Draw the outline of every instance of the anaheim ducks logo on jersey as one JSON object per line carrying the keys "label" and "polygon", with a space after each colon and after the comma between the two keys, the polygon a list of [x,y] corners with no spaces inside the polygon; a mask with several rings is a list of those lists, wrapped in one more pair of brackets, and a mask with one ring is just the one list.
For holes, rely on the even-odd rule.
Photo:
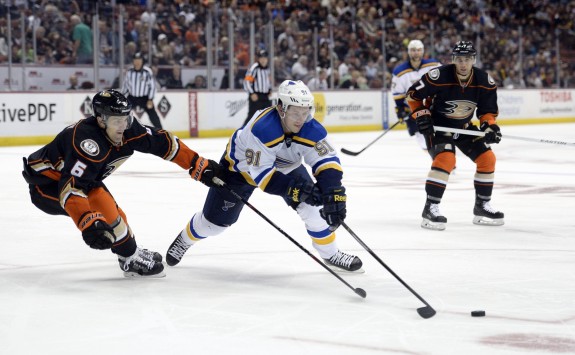
{"label": "anaheim ducks logo on jersey", "polygon": [[440,71],[436,68],[437,69],[433,69],[429,72],[429,76],[431,80],[435,80],[439,79],[440,75]]}
{"label": "anaheim ducks logo on jersey", "polygon": [[80,144],[81,149],[85,152],[91,156],[96,156],[100,153],[100,149],[98,145],[94,140],[90,139],[84,139]]}
{"label": "anaheim ducks logo on jersey", "polygon": [[445,104],[447,106],[442,113],[444,115],[448,118],[455,119],[466,119],[470,117],[474,112],[477,106],[475,102],[464,100],[457,100],[453,101],[446,101]]}
{"label": "anaheim ducks logo on jersey", "polygon": [[490,76],[492,75],[488,74],[488,83],[492,85],[496,85],[495,80]]}
{"label": "anaheim ducks logo on jersey", "polygon": [[102,179],[110,175],[119,168],[122,164],[126,162],[129,157],[130,156],[124,156],[108,163],[105,168],[106,170],[104,174]]}

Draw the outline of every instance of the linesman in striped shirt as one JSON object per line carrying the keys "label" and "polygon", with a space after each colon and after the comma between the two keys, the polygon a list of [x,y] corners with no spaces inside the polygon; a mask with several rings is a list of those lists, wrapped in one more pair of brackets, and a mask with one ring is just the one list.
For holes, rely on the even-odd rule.
{"label": "linesman in striped shirt", "polygon": [[270,70],[268,67],[268,52],[263,49],[258,51],[257,55],[258,55],[257,61],[247,70],[244,80],[244,90],[249,94],[248,101],[248,114],[246,119],[243,124],[244,125],[249,121],[256,112],[256,111],[264,109],[272,105],[270,99],[271,89]]}
{"label": "linesman in striped shirt", "polygon": [[145,110],[149,117],[150,121],[155,128],[162,129],[162,125],[159,117],[154,107],[153,99],[156,92],[156,85],[152,70],[148,67],[144,65],[144,56],[140,53],[136,53],[133,58],[133,68],[129,69],[125,76],[123,84],[122,93],[127,96],[128,99],[134,108],[137,106]]}

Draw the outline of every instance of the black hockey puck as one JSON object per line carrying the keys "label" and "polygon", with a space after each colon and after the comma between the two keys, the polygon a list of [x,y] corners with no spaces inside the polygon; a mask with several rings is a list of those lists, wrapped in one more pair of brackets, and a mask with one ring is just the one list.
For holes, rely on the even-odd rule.
{"label": "black hockey puck", "polygon": [[481,310],[475,310],[477,311],[472,311],[471,314],[472,317],[484,317],[486,315],[485,311]]}

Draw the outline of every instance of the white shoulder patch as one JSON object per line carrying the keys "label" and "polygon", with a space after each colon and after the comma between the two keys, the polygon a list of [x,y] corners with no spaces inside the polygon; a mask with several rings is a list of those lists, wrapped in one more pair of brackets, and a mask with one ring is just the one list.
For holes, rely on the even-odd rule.
{"label": "white shoulder patch", "polygon": [[429,71],[429,76],[431,80],[437,80],[440,76],[440,71],[437,69],[433,69]]}
{"label": "white shoulder patch", "polygon": [[492,75],[488,74],[488,80],[489,84],[494,85],[495,85],[495,80],[490,76]]}
{"label": "white shoulder patch", "polygon": [[85,152],[91,156],[96,156],[99,154],[100,150],[98,145],[94,140],[90,139],[85,139],[87,140],[83,140],[80,144],[81,149]]}

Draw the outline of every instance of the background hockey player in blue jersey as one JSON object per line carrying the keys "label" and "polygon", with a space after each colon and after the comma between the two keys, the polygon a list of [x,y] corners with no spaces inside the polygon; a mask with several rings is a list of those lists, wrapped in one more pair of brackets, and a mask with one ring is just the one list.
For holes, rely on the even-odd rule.
{"label": "background hockey player in blue jersey", "polygon": [[[343,171],[336,151],[329,142],[326,129],[314,118],[314,97],[306,85],[300,81],[285,80],[278,88],[278,104],[264,109],[250,119],[245,126],[237,130],[231,137],[220,163],[224,168],[223,179],[231,189],[247,200],[257,187],[270,194],[281,196],[297,213],[303,222],[314,247],[329,267],[337,271],[362,272],[362,262],[358,257],[339,251],[335,239],[335,230],[346,218],[346,194],[341,182]],[[171,266],[178,264],[191,245],[210,236],[219,234],[238,220],[244,204],[236,199],[227,189],[211,187],[202,211],[196,213],[167,250],[166,261]],[[315,184],[301,160],[310,167],[315,179]]]}
{"label": "background hockey player in blue jersey", "polygon": [[424,44],[419,40],[411,40],[407,48],[408,60],[399,64],[394,68],[392,78],[391,91],[396,104],[396,110],[398,121],[406,123],[408,132],[410,136],[414,136],[419,145],[422,149],[427,150],[425,139],[418,131],[415,120],[409,119],[411,111],[405,100],[407,91],[412,84],[420,79],[422,75],[426,74],[429,70],[442,65],[439,61],[432,58],[424,59]]}

